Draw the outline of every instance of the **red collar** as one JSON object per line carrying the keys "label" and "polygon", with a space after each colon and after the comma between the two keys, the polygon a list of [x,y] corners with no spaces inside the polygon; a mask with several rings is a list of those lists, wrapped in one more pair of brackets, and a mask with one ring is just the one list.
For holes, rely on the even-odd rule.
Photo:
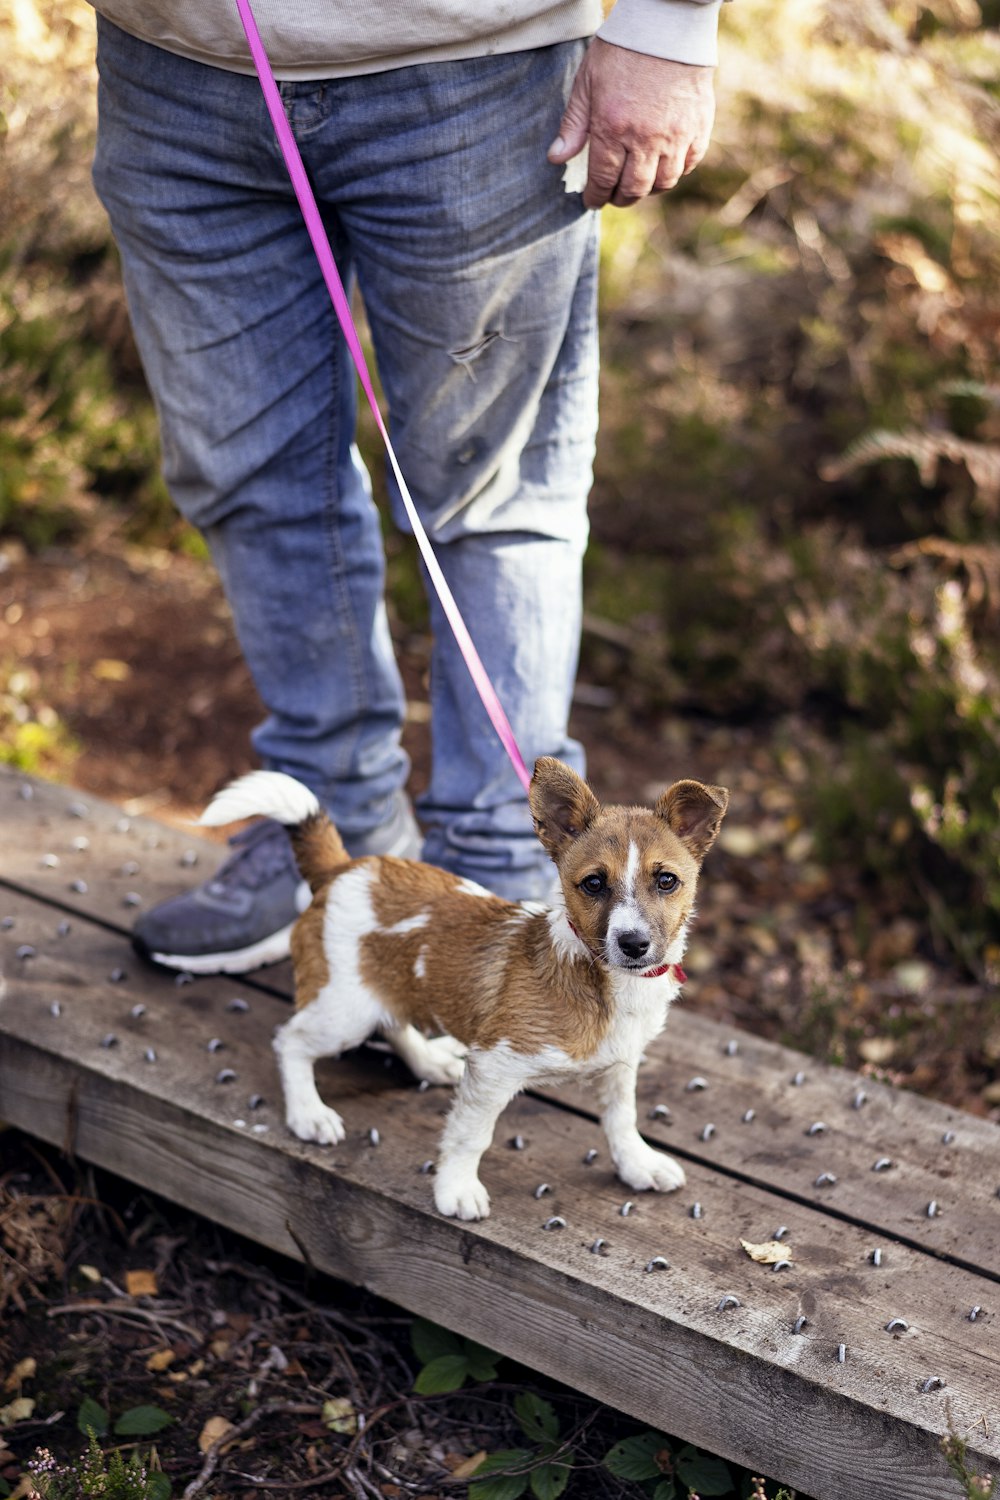
{"label": "red collar", "polygon": [[[686,982],[687,976],[680,964],[672,964],[668,963],[639,973],[636,977],[647,978],[656,978],[668,973],[680,984]],[[573,933],[595,958],[599,957],[585,941],[571,920],[567,917],[568,925]]]}

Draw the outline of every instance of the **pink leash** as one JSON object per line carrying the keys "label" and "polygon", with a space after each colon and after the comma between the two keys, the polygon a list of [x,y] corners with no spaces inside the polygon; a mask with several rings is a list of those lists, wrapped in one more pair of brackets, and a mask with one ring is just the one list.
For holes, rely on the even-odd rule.
{"label": "pink leash", "polygon": [[279,91],[248,0],[235,0],[282,155],[341,328],[385,447],[404,505],[429,574],[479,696],[526,792],[531,779],[509,722],[490,679],[482,663],[420,519],[397,460],[378,402],[344,289],[303,163],[282,105]]}

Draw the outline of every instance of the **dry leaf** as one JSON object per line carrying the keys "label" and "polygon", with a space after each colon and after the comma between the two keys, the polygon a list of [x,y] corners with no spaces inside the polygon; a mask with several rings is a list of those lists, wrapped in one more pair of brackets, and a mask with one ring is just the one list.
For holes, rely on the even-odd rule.
{"label": "dry leaf", "polygon": [[207,1420],[199,1436],[198,1442],[200,1451],[204,1454],[212,1447],[234,1429],[234,1425],[222,1416],[213,1416]]}
{"label": "dry leaf", "polygon": [[168,1368],[176,1357],[175,1352],[169,1348],[165,1348],[152,1353],[145,1362],[145,1368],[152,1373],[158,1373]]}
{"label": "dry leaf", "polygon": [[101,1281],[102,1275],[99,1269],[94,1266],[87,1264],[81,1264],[78,1268],[80,1275],[90,1282],[95,1284]]}
{"label": "dry leaf", "polygon": [[210,1351],[216,1359],[225,1359],[228,1355],[230,1351],[232,1342],[229,1338],[223,1336],[212,1340],[209,1346]]}
{"label": "dry leaf", "polygon": [[9,1391],[19,1388],[23,1381],[34,1378],[37,1368],[37,1361],[32,1357],[27,1357],[19,1362],[4,1381],[4,1390]]}
{"label": "dry leaf", "polygon": [[188,1367],[188,1375],[192,1378],[197,1378],[202,1374],[205,1368],[205,1363],[204,1359],[197,1359]]}
{"label": "dry leaf", "polygon": [[126,1271],[125,1280],[126,1290],[131,1297],[158,1296],[158,1284],[154,1272],[147,1270]]}
{"label": "dry leaf", "polygon": [[10,1426],[17,1422],[30,1419],[33,1414],[36,1403],[34,1399],[19,1397],[4,1407],[0,1407],[0,1428]]}
{"label": "dry leaf", "polygon": [[485,1449],[463,1460],[463,1461],[452,1469],[452,1478],[462,1480],[470,1478],[488,1456]]}
{"label": "dry leaf", "polygon": [[344,1434],[354,1434],[358,1426],[356,1410],[348,1397],[330,1399],[323,1403],[322,1420],[329,1430]]}
{"label": "dry leaf", "polygon": [[131,674],[131,669],[128,663],[119,659],[101,658],[94,662],[92,669],[93,674],[98,680],[120,682],[127,680]]}
{"label": "dry leaf", "polygon": [[763,1264],[774,1264],[782,1260],[792,1260],[789,1246],[782,1242],[775,1240],[758,1243],[752,1243],[742,1239],[739,1242],[747,1254],[753,1261]]}

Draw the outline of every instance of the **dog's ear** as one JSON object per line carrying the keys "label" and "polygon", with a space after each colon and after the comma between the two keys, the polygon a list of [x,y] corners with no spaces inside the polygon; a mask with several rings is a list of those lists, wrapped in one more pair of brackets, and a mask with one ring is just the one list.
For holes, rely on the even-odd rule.
{"label": "dog's ear", "polygon": [[600,804],[588,786],[571,768],[551,757],[541,757],[536,761],[528,796],[536,833],[550,856],[557,860],[565,847],[591,824],[600,810]]}
{"label": "dog's ear", "polygon": [[698,860],[702,860],[716,838],[729,802],[729,791],[723,787],[706,785],[694,780],[682,780],[675,783],[658,798],[653,811],[662,818]]}

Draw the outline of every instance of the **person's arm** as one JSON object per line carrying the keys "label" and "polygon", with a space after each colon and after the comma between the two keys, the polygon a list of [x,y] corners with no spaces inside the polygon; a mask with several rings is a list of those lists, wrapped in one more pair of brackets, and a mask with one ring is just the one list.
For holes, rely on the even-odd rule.
{"label": "person's arm", "polygon": [[548,151],[549,160],[558,165],[570,161],[590,142],[588,178],[583,197],[587,208],[598,208],[609,202],[623,208],[673,186],[702,159],[708,147],[714,116],[714,75],[717,23],[721,0],[619,0],[584,57],[561,123],[559,135]]}

